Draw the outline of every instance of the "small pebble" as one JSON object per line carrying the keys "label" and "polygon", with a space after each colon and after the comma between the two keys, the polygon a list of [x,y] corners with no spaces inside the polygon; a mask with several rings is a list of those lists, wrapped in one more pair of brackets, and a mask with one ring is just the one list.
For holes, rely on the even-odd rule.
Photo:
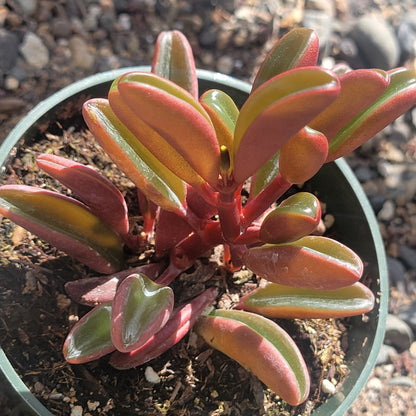
{"label": "small pebble", "polygon": [[405,376],[396,376],[398,377],[393,377],[393,378],[389,380],[388,385],[393,386],[399,386],[412,387],[414,386],[414,382],[412,378]]}
{"label": "small pebble", "polygon": [[82,416],[83,414],[83,410],[82,406],[76,405],[71,410],[71,416]]}
{"label": "small pebble", "polygon": [[382,381],[378,378],[376,377],[372,377],[367,383],[367,388],[371,390],[380,391],[383,389],[383,385]]}
{"label": "small pebble", "polygon": [[145,377],[147,381],[153,384],[156,384],[160,382],[160,378],[158,375],[151,366],[147,366],[145,370]]}
{"label": "small pebble", "polygon": [[322,391],[325,393],[330,394],[334,394],[336,390],[336,388],[333,383],[329,380],[328,379],[324,379],[322,382]]}

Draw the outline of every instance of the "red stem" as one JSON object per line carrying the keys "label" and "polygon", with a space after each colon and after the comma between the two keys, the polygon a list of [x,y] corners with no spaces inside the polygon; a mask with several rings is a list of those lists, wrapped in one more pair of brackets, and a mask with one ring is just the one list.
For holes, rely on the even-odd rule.
{"label": "red stem", "polygon": [[282,177],[279,173],[268,186],[267,186],[256,196],[254,198],[249,200],[243,209],[241,222],[244,229],[250,226],[252,222],[265,212],[268,208],[290,188],[292,184]]}

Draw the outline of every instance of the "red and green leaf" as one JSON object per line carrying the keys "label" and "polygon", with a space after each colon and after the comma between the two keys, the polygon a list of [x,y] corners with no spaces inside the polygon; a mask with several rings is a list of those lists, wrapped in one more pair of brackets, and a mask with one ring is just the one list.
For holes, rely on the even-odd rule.
{"label": "red and green leaf", "polygon": [[[219,172],[220,154],[219,147],[214,128],[208,115],[199,102],[186,91],[170,81],[150,73],[135,72],[126,74],[119,78],[117,85],[121,98],[135,114],[160,135],[176,152],[180,154],[201,177],[212,186],[216,186]],[[153,154],[161,160],[162,156],[168,159],[169,155],[163,155],[161,149],[152,149]],[[168,167],[176,162],[172,159]]]}
{"label": "red and green leaf", "polygon": [[74,199],[54,192],[24,185],[5,185],[0,188],[0,213],[19,225],[100,273],[113,273],[120,270],[123,260],[123,245],[118,235],[105,223],[90,211],[86,206]]}
{"label": "red and green leaf", "polygon": [[266,216],[261,225],[259,234],[260,240],[266,243],[280,244],[295,241],[311,233],[319,224],[321,217],[321,206],[319,200],[312,194],[305,192],[299,192],[289,197],[280,204],[277,208],[273,210]]}
{"label": "red and green leaf", "polygon": [[309,376],[306,365],[299,350],[294,342],[286,332],[274,322],[264,317],[244,311],[216,310],[207,316],[202,316],[195,325],[195,331],[212,347],[222,352],[239,363],[254,374],[269,388],[291,405],[297,405],[305,401],[309,393],[310,383]]}
{"label": "red and green leaf", "polygon": [[288,244],[272,245],[268,244],[260,247],[250,248],[243,256],[243,261],[245,265],[258,275],[272,282],[294,287],[327,290],[333,290],[352,285],[361,278],[363,271],[363,264],[359,256],[346,246],[341,243],[326,237],[316,236],[307,236]]}
{"label": "red and green leaf", "polygon": [[210,288],[205,291],[195,299],[185,305],[174,310],[170,318],[164,327],[158,332],[150,338],[146,344],[136,350],[126,353],[122,353],[118,351],[113,353],[110,360],[110,364],[117,369],[129,369],[145,363],[159,356],[176,344],[187,334],[201,314],[215,299],[218,292],[216,288]]}
{"label": "red and green leaf", "polygon": [[293,136],[284,144],[280,150],[279,159],[279,170],[281,175],[288,181],[295,184],[300,184],[305,182],[314,176],[319,170],[325,162],[328,154],[328,141],[325,135],[307,126]]}
{"label": "red and green leaf", "polygon": [[95,307],[78,321],[71,330],[64,343],[63,352],[65,359],[72,364],[82,364],[99,358],[116,350],[111,339],[111,302],[109,302]]}
{"label": "red and green leaf", "polygon": [[165,209],[184,215],[185,211],[184,204],[186,191],[184,183],[146,149],[117,117],[110,107],[108,100],[104,99],[93,99],[86,102],[83,107],[84,119],[95,138],[116,164],[148,198]]}
{"label": "red and green leaf", "polygon": [[239,303],[236,308],[241,309],[266,316],[270,318],[301,319],[314,318],[338,318],[358,315],[369,312],[373,309],[375,300],[373,292],[367,287],[359,282],[344,288],[333,290],[319,290],[299,288],[272,283],[257,289],[241,298]]}
{"label": "red and green leaf", "polygon": [[316,65],[319,53],[319,40],[315,31],[307,28],[295,28],[289,32],[279,40],[268,54],[260,68],[253,83],[252,91],[268,80],[277,75],[295,68]]}
{"label": "red and green leaf", "polygon": [[160,33],[157,39],[152,64],[152,72],[160,76],[170,80],[186,90],[196,99],[198,99],[198,83],[193,53],[190,45],[186,37],[180,31],[175,30],[171,31],[165,31]]}
{"label": "red and green leaf", "polygon": [[133,274],[122,281],[118,288],[115,296],[113,302],[111,318],[111,336],[113,343],[117,350],[124,352],[132,351],[144,344],[157,332],[165,325],[169,318],[173,309],[174,299],[173,290],[169,287],[160,285],[155,283],[143,274]]}
{"label": "red and green leaf", "polygon": [[116,186],[109,180],[95,170],[89,167],[63,157],[49,154],[42,154],[36,158],[37,165],[44,171],[74,192],[88,207],[91,211],[122,236],[126,235],[129,230],[129,226],[127,206],[123,196]]}
{"label": "red and green leaf", "polygon": [[252,175],[265,163],[276,154],[289,139],[332,103],[339,93],[340,87],[337,76],[329,71],[316,67],[308,67],[295,69],[279,75],[264,83],[251,94],[241,109],[235,128],[233,148],[235,181],[239,184]]}
{"label": "red and green leaf", "polygon": [[368,140],[385,127],[416,104],[416,71],[403,68],[399,68],[387,72],[390,78],[390,83],[383,93],[366,108],[341,128],[330,141],[327,161],[332,161],[350,152]]}

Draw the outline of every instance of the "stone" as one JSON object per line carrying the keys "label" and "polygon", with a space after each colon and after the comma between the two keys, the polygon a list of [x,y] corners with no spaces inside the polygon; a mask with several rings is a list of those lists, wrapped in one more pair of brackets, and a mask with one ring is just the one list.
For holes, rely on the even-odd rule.
{"label": "stone", "polygon": [[376,365],[382,365],[391,363],[398,355],[397,350],[393,347],[389,345],[383,344],[380,349],[379,353],[376,360]]}
{"label": "stone", "polygon": [[405,15],[399,23],[397,30],[397,37],[404,57],[408,59],[416,56],[416,10]]}
{"label": "stone", "polygon": [[54,18],[52,22],[51,27],[53,35],[57,38],[68,38],[71,34],[72,33],[71,22],[68,20],[64,18]]}
{"label": "stone", "polygon": [[395,347],[399,352],[404,351],[409,349],[414,339],[414,336],[412,330],[409,325],[397,316],[390,314],[388,314],[386,322],[386,326],[384,342],[387,346],[388,345]]}
{"label": "stone", "polygon": [[411,248],[405,245],[400,245],[398,248],[398,253],[399,257],[409,269],[416,269],[416,249]]}
{"label": "stone", "polygon": [[382,221],[390,221],[394,218],[396,210],[396,208],[395,203],[391,200],[386,200],[383,205],[377,216],[378,219]]}
{"label": "stone", "polygon": [[375,67],[387,70],[397,66],[400,58],[400,49],[399,44],[393,29],[380,14],[371,13],[365,15],[358,19],[351,32],[351,36],[358,46],[361,55],[369,67]]}
{"label": "stone", "polygon": [[400,290],[398,291],[404,292],[406,289],[406,269],[403,263],[399,259],[391,257],[392,256],[387,256],[387,263],[390,282]]}
{"label": "stone", "polygon": [[47,48],[44,44],[41,38],[32,32],[27,32],[24,37],[19,49],[25,60],[32,67],[37,69],[41,69],[45,67],[49,62],[49,52]]}
{"label": "stone", "polygon": [[83,69],[88,70],[92,68],[94,64],[94,57],[91,53],[88,48],[88,44],[84,40],[82,37],[76,35],[70,38],[69,47],[71,51],[72,55],[72,61],[74,66]]}
{"label": "stone", "polygon": [[223,56],[218,59],[217,64],[217,70],[221,73],[226,74],[228,75],[232,73],[234,66],[234,62],[232,57],[228,56]]}
{"label": "stone", "polygon": [[29,17],[33,15],[37,8],[37,0],[15,0],[15,1],[20,7],[24,15]]}
{"label": "stone", "polygon": [[16,64],[18,57],[18,46],[19,42],[18,38],[15,34],[4,29],[0,29],[0,71],[8,71],[12,69]]}
{"label": "stone", "polygon": [[415,301],[408,304],[399,306],[398,311],[398,315],[400,319],[407,323],[407,325],[411,327],[415,332],[416,330],[416,301]]}
{"label": "stone", "polygon": [[415,384],[412,378],[407,376],[396,376],[389,380],[388,383],[389,386],[403,386],[412,388]]}

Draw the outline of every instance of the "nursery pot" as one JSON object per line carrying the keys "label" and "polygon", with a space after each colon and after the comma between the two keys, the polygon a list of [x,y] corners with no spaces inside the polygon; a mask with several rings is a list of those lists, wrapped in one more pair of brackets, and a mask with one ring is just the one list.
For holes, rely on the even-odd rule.
{"label": "nursery pot", "polygon": [[[372,312],[368,314],[368,320],[364,321],[360,315],[351,319],[352,324],[348,334],[348,348],[346,359],[350,372],[337,392],[312,412],[313,416],[340,416],[344,414],[363,388],[372,369],[383,341],[388,302],[388,279],[384,247],[373,211],[359,183],[345,161],[340,159],[324,166],[318,174],[307,184],[327,206],[327,210],[335,217],[335,239],[345,243],[359,254],[366,265],[365,272],[371,283],[370,287],[378,299]],[[5,140],[0,149],[0,161],[3,173],[13,148],[23,141],[30,140],[42,131],[46,131],[48,124],[80,111],[82,103],[87,99],[93,97],[105,97],[113,79],[129,70],[144,70],[149,68],[137,67],[110,71],[88,77],[71,85],[56,93],[38,105],[23,118]],[[8,394],[15,406],[15,414],[29,414],[46,416],[51,414],[29,390],[20,378],[0,345],[0,388]],[[250,90],[248,84],[220,74],[199,70],[198,76],[201,93],[209,88],[219,88],[232,96],[238,106],[244,102]],[[0,279],[3,271],[0,267]]]}

